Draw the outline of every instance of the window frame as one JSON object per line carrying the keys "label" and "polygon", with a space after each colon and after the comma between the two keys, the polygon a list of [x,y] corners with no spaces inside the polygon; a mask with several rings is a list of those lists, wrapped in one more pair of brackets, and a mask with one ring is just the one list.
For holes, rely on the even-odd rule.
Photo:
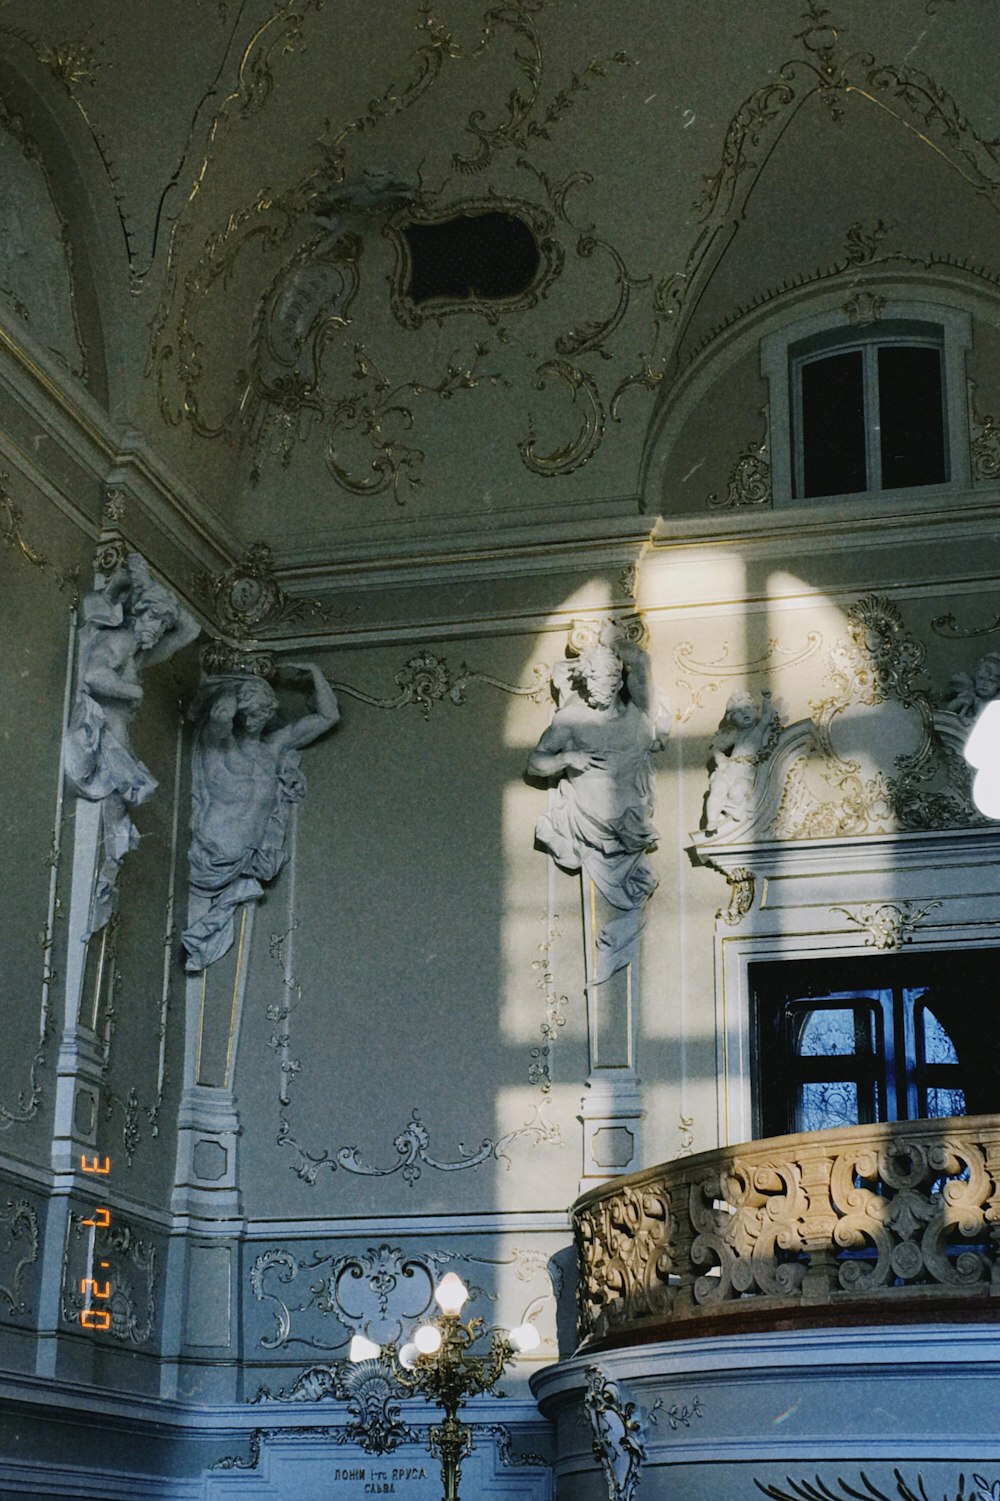
{"label": "window frame", "polygon": [[[996,951],[976,948],[934,952],[752,962],[750,966],[752,1081],[756,1133],[764,1137],[798,1133],[795,1118],[798,1089],[805,1082],[846,1080],[858,1084],[859,1123],[924,1119],[928,1089],[963,1089],[967,1114],[1000,1105],[1000,1086],[988,1105],[993,1075],[984,1069],[976,1041],[981,1030],[983,1042],[1000,1037],[1000,1005],[992,1018],[969,1014],[980,983],[996,976]],[[874,1016],[874,1051],[849,1054],[803,1054],[797,1047],[809,1014],[830,1009],[862,1009],[867,1001]],[[921,1017],[929,1010],[956,1050],[957,1064],[927,1060]],[[871,1093],[870,1109],[861,1102],[864,1087]]]}
{"label": "window frame", "polygon": [[[945,493],[972,487],[965,361],[972,342],[972,321],[967,311],[943,304],[886,298],[875,321],[861,324],[842,309],[820,312],[787,325],[760,341],[760,370],[769,387],[769,441],[771,460],[772,504],[776,507],[829,505],[836,502],[888,502],[896,507],[910,497]],[[823,355],[862,347],[865,360],[877,361],[878,345],[933,344],[940,349],[946,480],[937,483],[888,489],[872,488],[839,494],[803,497],[801,446],[801,399],[795,372],[805,362]],[[866,443],[871,449],[872,421],[872,382],[866,381]],[[867,473],[870,480],[873,468],[869,452]],[[876,470],[881,475],[880,455]]]}

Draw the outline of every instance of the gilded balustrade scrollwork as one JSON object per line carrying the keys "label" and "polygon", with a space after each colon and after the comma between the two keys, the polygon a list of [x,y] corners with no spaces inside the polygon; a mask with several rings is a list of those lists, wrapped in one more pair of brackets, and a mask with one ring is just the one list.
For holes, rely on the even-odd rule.
{"label": "gilded balustrade scrollwork", "polygon": [[728,1314],[817,1320],[839,1305],[878,1298],[879,1317],[891,1318],[915,1302],[988,1299],[1000,1295],[1000,1117],[982,1116],[956,1120],[881,1124],[775,1138],[685,1157],[590,1191],[575,1205],[574,1220],[580,1268],[579,1329],[582,1347],[617,1342],[658,1327],[666,1333],[691,1320],[693,1333]]}

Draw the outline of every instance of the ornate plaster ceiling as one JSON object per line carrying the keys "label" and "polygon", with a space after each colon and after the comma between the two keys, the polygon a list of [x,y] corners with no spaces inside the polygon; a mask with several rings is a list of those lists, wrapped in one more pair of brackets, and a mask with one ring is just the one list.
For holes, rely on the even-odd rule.
{"label": "ornate plaster ceiling", "polygon": [[[851,277],[890,252],[898,275],[934,263],[991,280],[1000,267],[991,247],[1000,199],[995,88],[1000,38],[981,9],[952,0],[780,1],[748,10],[722,0],[641,0],[611,7],[592,0],[446,0],[433,10],[405,0],[373,7],[369,0],[181,0],[173,6],[73,0],[5,0],[0,27],[30,134],[60,136],[79,181],[49,183],[57,207],[83,190],[93,209],[89,248],[111,405],[189,486],[232,554],[261,539],[285,562],[313,566],[597,532],[638,536],[660,506],[662,476],[649,474],[652,438],[689,363],[747,312],[818,277]],[[522,291],[505,298],[411,299],[405,225],[488,211],[514,214],[535,236],[539,267]],[[948,223],[935,219],[939,181],[950,186]],[[730,435],[733,460],[749,435]]]}

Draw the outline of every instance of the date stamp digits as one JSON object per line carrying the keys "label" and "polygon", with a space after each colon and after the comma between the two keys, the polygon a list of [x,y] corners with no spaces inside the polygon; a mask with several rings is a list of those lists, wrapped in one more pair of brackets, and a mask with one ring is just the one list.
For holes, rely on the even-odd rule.
{"label": "date stamp digits", "polygon": [[[90,1217],[80,1221],[81,1225],[91,1228],[91,1275],[80,1279],[80,1292],[84,1299],[84,1306],[80,1314],[81,1328],[97,1331],[106,1331],[110,1328],[111,1318],[110,1309],[99,1305],[109,1302],[111,1295],[111,1278],[106,1276],[102,1280],[95,1274],[110,1270],[110,1263],[103,1259],[95,1261],[95,1246],[97,1231],[109,1228],[111,1224],[111,1212],[106,1206],[100,1205],[95,1207]],[[110,1175],[111,1165],[109,1156],[99,1158],[96,1153],[91,1159],[82,1154],[80,1158],[80,1168],[83,1173],[105,1176]]]}

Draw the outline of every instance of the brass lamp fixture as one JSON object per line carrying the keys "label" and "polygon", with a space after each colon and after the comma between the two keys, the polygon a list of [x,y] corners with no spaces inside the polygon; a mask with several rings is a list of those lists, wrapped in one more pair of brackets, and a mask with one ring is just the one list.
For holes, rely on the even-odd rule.
{"label": "brass lamp fixture", "polygon": [[456,1273],[447,1273],[433,1294],[442,1312],[416,1329],[411,1340],[397,1350],[393,1344],[382,1349],[360,1335],[351,1340],[349,1359],[358,1361],[380,1357],[388,1362],[399,1386],[409,1395],[419,1395],[443,1408],[444,1421],[429,1428],[429,1448],[440,1459],[445,1501],[459,1501],[461,1462],[473,1449],[472,1427],[458,1419],[458,1411],[470,1396],[493,1391],[504,1370],[518,1355],[537,1347],[541,1339],[534,1324],[526,1323],[508,1333],[502,1330],[490,1331],[490,1347],[477,1355],[471,1349],[487,1332],[485,1321],[477,1317],[463,1323],[460,1313],[470,1294]]}

